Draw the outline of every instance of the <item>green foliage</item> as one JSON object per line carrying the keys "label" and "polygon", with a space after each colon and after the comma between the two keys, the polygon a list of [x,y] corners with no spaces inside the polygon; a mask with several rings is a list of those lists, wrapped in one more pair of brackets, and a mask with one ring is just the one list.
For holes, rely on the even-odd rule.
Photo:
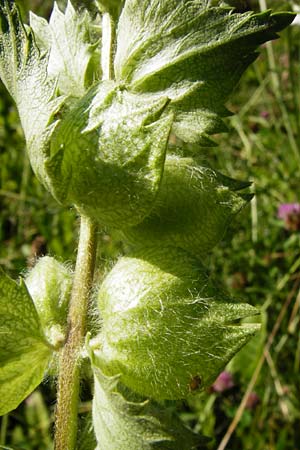
{"label": "green foliage", "polygon": [[47,154],[47,141],[51,135],[57,122],[50,124],[63,103],[63,97],[55,97],[55,79],[47,77],[47,69],[48,59],[46,54],[40,52],[36,44],[32,30],[27,31],[21,21],[18,10],[15,4],[10,5],[8,1],[4,1],[0,6],[1,29],[0,44],[0,76],[7,89],[16,102],[26,140],[32,167],[39,179],[45,183],[49,181],[44,169],[44,160]]}
{"label": "green foliage", "polygon": [[57,182],[52,190],[56,198],[63,203],[74,203],[81,213],[112,227],[119,228],[140,222],[151,208],[159,188],[163,170],[166,148],[172,122],[171,115],[160,119],[161,114],[168,100],[164,97],[153,99],[146,95],[137,95],[131,93],[112,82],[102,82],[91,89],[68,114],[55,133],[50,147],[51,155],[46,164],[48,175]]}
{"label": "green foliage", "polygon": [[41,323],[44,331],[53,346],[59,345],[64,341],[65,337],[67,319],[67,315],[72,284],[72,271],[51,257],[47,256],[40,259],[35,266],[26,277],[25,284],[32,298],[40,318]]}
{"label": "green foliage", "polygon": [[[23,29],[16,7],[11,9],[5,1],[2,10],[3,23],[2,48],[2,69],[1,76],[17,104],[25,134],[31,163],[38,176],[58,201],[65,204],[75,204],[81,212],[104,224],[116,227],[138,223],[150,209],[159,186],[172,118],[170,114],[160,121],[158,120],[168,100],[165,96],[157,99],[128,93],[124,88],[105,83],[96,85],[73,106],[73,100],[58,96],[60,91],[76,98],[84,88],[85,77],[88,66],[91,46],[86,41],[86,35],[81,31],[82,19],[74,19],[75,13],[70,4],[64,16],[55,9],[51,17],[49,28],[60,30],[64,38],[52,33],[50,41],[50,32],[45,22],[32,16],[34,29],[37,34],[36,42],[41,44],[41,53],[33,39],[33,31]],[[74,41],[74,36],[83,43],[74,61],[68,50],[61,54],[62,48],[70,48],[66,43]],[[60,121],[55,118],[64,103],[66,109]],[[124,145],[129,147],[127,154],[119,158]],[[77,72],[83,70],[83,79],[77,78]],[[29,49],[29,57],[23,52],[24,48]],[[66,42],[63,47],[57,47],[62,40]],[[106,151],[108,135],[110,152]],[[119,117],[119,122],[113,123],[112,119]],[[32,106],[26,109],[26,103]],[[14,61],[19,61],[14,68]],[[34,97],[36,104],[30,100]]]}
{"label": "green foliage", "polygon": [[175,246],[183,249],[197,257],[206,255],[222,238],[228,226],[237,213],[246,205],[251,196],[239,194],[239,190],[249,186],[249,183],[239,182],[226,177],[208,167],[201,166],[191,158],[182,158],[172,155],[167,155],[162,182],[154,207],[151,212],[140,225],[123,230],[124,238],[134,247],[146,245],[159,245],[163,240],[164,246]]}
{"label": "green foliage", "polygon": [[46,341],[36,309],[23,281],[19,285],[8,277],[1,271],[0,274],[0,328],[1,332],[0,349],[0,359],[1,363],[0,378],[0,414],[2,415],[16,408],[23,399],[27,396],[41,383],[50,357],[52,352],[50,344]]}
{"label": "green foliage", "polygon": [[[248,340],[258,329],[259,325],[240,326],[234,323],[241,318],[258,313],[256,309],[246,304],[237,303],[216,287],[196,260],[181,250],[162,246],[158,249],[144,248],[142,252],[121,258],[103,282],[99,292],[99,307],[103,321],[98,354],[99,363],[104,371],[112,375],[120,373],[122,382],[141,394],[158,400],[184,398],[192,392],[209,386],[231,358]],[[199,381],[193,389],[193,380]]]}
{"label": "green foliage", "polygon": [[173,130],[183,141],[210,145],[209,135],[226,130],[220,118],[229,114],[224,105],[247,66],[257,58],[256,48],[264,42],[276,38],[276,32],[286,27],[294,17],[284,13],[272,15],[268,12],[256,15],[250,12],[243,14],[234,14],[230,8],[209,7],[207,0],[170,0],[166,1],[154,0],[150,3],[137,0],[127,0],[119,21],[117,37],[117,49],[115,61],[116,80],[130,85],[135,92],[150,92],[156,95],[162,93],[172,99],[169,107],[175,114]]}
{"label": "green foliage", "polygon": [[[183,141],[208,143],[208,135],[225,130],[220,118],[225,114],[224,103],[246,67],[256,56],[254,49],[264,41],[276,37],[275,31],[282,29],[291,21],[291,16],[286,14],[237,15],[225,8],[209,8],[205,2],[198,0],[187,5],[183,2],[152,2],[149,8],[131,1],[126,2],[118,24],[115,66],[117,86],[99,82],[86,93],[89,82],[99,80],[99,72],[95,64],[98,53],[89,33],[88,15],[79,16],[69,4],[64,15],[55,7],[49,23],[32,15],[32,28],[24,28],[15,7],[10,7],[7,1],[3,1],[0,75],[17,104],[26,138],[32,166],[39,178],[60,203],[76,205],[80,212],[105,225],[120,228],[137,224],[150,212],[159,187],[168,137],[171,128]],[[67,99],[59,94],[68,94]]]}
{"label": "green foliage", "polygon": [[148,400],[142,402],[138,402],[135,396],[130,392],[119,387],[119,377],[106,377],[95,365],[94,369],[95,385],[95,391],[93,403],[94,419],[94,427],[98,443],[97,450],[121,450],[125,449],[136,450],[148,450],[155,449],[168,450],[177,449],[190,450],[195,449],[202,440],[201,438],[184,427],[177,417],[172,415],[172,412],[155,403]]}
{"label": "green foliage", "polygon": [[69,1],[64,14],[60,11],[56,3],[50,18],[49,23],[44,19],[32,13],[30,15],[30,25],[36,38],[39,49],[44,53],[48,53],[47,73],[49,77],[52,77],[57,80],[57,88],[61,94],[80,97],[84,94],[86,90],[100,75],[98,61],[100,57],[99,50],[99,42],[100,36],[95,36],[93,30],[95,27],[91,19],[86,11],[80,14],[75,11],[71,3]]}
{"label": "green foliage", "polygon": [[[256,309],[244,303],[238,303],[212,281],[203,265],[212,249],[221,239],[233,217],[246,205],[251,195],[238,193],[250,184],[227,178],[194,158],[186,158],[187,153],[212,144],[209,136],[225,130],[222,118],[229,114],[224,105],[244,70],[256,57],[256,48],[290,23],[293,16],[288,14],[236,14],[226,7],[211,7],[211,2],[195,0],[137,2],[133,0],[126,1],[117,26],[116,52],[114,62],[115,80],[101,81],[98,18],[92,20],[86,13],[77,13],[69,2],[64,14],[55,6],[49,24],[43,19],[31,14],[30,27],[23,25],[14,3],[1,0],[0,75],[17,104],[33,169],[52,195],[63,205],[73,205],[81,213],[106,226],[120,230],[128,246],[126,256],[120,259],[99,287],[99,307],[102,330],[95,339],[91,357],[95,381],[93,419],[98,449],[108,449],[195,448],[199,439],[176,418],[170,416],[163,405],[157,405],[153,400],[188,398],[190,393],[208,387],[236,351],[243,346],[259,327],[240,323],[240,319],[257,313]],[[22,298],[22,308],[28,309],[19,321],[14,318],[18,332],[0,348],[0,359],[4,354],[3,413],[14,408],[41,380],[51,355],[51,343],[57,350],[63,344],[72,277],[70,272],[53,258],[40,259],[26,281],[32,300],[22,283],[20,287],[3,275],[3,289],[14,292],[13,299]],[[116,21],[124,2],[98,1],[99,10],[111,13]],[[4,321],[0,329],[12,335],[12,322],[6,320],[18,301],[10,299],[10,304],[3,300]],[[96,445],[88,427],[85,449]],[[13,357],[15,351],[6,352],[10,348],[18,349],[18,365]],[[24,326],[27,319],[30,324],[30,336],[26,334]],[[7,401],[7,391],[12,387],[15,394]],[[169,139],[179,145],[170,145]]]}

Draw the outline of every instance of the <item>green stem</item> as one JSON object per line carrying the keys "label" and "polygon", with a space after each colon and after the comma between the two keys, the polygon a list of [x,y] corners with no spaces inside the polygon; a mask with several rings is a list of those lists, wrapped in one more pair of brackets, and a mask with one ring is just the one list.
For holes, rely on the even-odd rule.
{"label": "green stem", "polygon": [[115,25],[112,16],[108,12],[104,12],[102,16],[102,51],[101,56],[102,78],[104,80],[111,80],[114,78],[113,57],[115,34]]}
{"label": "green stem", "polygon": [[8,426],[8,418],[9,418],[8,414],[4,414],[6,415],[2,416],[1,426],[0,433],[0,445],[5,445],[6,443],[6,437]]}
{"label": "green stem", "polygon": [[[77,423],[79,396],[80,373],[79,358],[85,333],[85,326],[90,290],[92,286],[95,264],[95,258],[97,245],[95,225],[88,219],[82,216],[81,221],[79,244],[73,286],[68,317],[68,336],[60,358],[59,368],[58,389],[55,428],[55,450],[74,450],[76,446],[77,430]],[[102,50],[101,54],[102,80],[109,80],[113,79],[113,56],[115,32],[115,27],[113,19],[109,13],[104,12],[102,16]]]}
{"label": "green stem", "polygon": [[75,450],[77,433],[77,421],[79,397],[80,373],[80,353],[84,339],[86,324],[86,319],[89,297],[92,285],[94,272],[97,243],[96,236],[96,226],[88,219],[82,216],[81,222],[78,251],[73,286],[68,317],[68,333],[66,343],[62,351],[60,359],[58,385],[58,393],[56,413],[55,432],[55,450]]}

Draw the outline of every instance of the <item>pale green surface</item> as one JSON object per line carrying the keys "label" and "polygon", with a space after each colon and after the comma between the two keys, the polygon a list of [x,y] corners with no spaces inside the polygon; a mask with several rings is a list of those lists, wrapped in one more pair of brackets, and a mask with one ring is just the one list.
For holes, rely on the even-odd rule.
{"label": "pale green surface", "polygon": [[248,65],[257,57],[256,48],[264,42],[276,38],[276,32],[286,27],[293,19],[289,14],[277,14],[270,17],[270,12],[255,15],[251,12],[243,14],[233,14],[229,8],[209,8],[207,0],[155,0],[149,1],[127,0],[123,9],[118,26],[117,47],[115,62],[116,77],[118,81],[128,83],[135,92],[151,92],[155,94],[162,92],[172,100],[169,108],[175,112],[174,132],[186,142],[196,142],[206,145],[210,144],[209,135],[226,130],[220,118],[228,114],[224,104]]}
{"label": "pale green surface", "polygon": [[[46,20],[31,13],[30,18],[30,24],[36,37],[39,48],[45,51],[49,51],[48,75],[58,80],[58,88],[61,93],[77,97],[81,97],[94,80],[96,67],[96,63],[99,66],[100,57],[99,42],[94,41],[92,33],[92,22],[86,10],[81,15],[74,10],[72,3],[68,2],[66,10],[64,13],[60,11],[56,3],[50,18],[49,25]],[[93,71],[88,70],[92,64]],[[101,74],[97,74],[99,78]]]}
{"label": "pale green surface", "polygon": [[8,1],[4,0],[0,7],[1,24],[0,47],[0,77],[16,103],[26,139],[30,159],[33,169],[40,180],[46,185],[50,182],[44,168],[44,162],[48,152],[48,142],[57,123],[54,119],[54,115],[58,112],[64,100],[63,97],[57,97],[55,93],[56,87],[55,80],[47,76],[48,57],[45,53],[41,53],[36,45],[33,34],[30,29],[26,30],[20,21],[19,13],[15,4],[9,5]]}
{"label": "pale green surface", "polygon": [[[99,77],[99,69],[89,67],[90,42],[77,26],[81,19],[64,16],[56,10],[53,17],[65,26],[54,35],[64,43],[75,40],[81,49],[81,59],[73,61],[72,49],[49,42],[49,30],[45,22],[32,16],[32,23],[38,35],[36,40],[42,51],[38,51],[28,27],[28,34],[20,25],[15,9],[8,11],[8,2],[2,1],[2,35],[0,42],[0,75],[17,103],[34,170],[56,199],[65,204],[75,204],[80,211],[106,225],[120,228],[138,223],[153,210],[157,216],[169,219],[170,206],[174,210],[178,200],[171,192],[177,185],[175,172],[167,167],[164,188],[159,192],[170,128],[184,141],[209,145],[209,135],[224,130],[221,118],[227,114],[224,103],[244,70],[255,57],[254,51],[259,44],[275,36],[274,32],[290,23],[291,16],[283,15],[271,16],[267,13],[258,16],[230,14],[226,9],[206,9],[204,1],[127,1],[118,28],[118,48],[116,62],[117,83],[100,83],[85,91],[93,77]],[[109,373],[122,373],[122,380],[138,392],[159,398],[180,398],[189,395],[194,377],[199,377],[199,389],[209,385],[232,356],[256,330],[258,326],[240,327],[231,322],[257,312],[249,305],[237,304],[213,286],[203,271],[191,257],[177,249],[163,246],[161,250],[144,251],[120,260],[100,289],[100,308],[104,322],[102,337],[103,348],[97,352],[97,362]],[[243,200],[228,190],[225,179],[211,170],[211,186],[205,180],[203,197],[195,195],[207,240],[197,238],[198,221],[191,208],[184,209],[188,200],[183,196],[191,194],[189,170],[184,174],[180,201],[183,209],[176,219],[184,213],[186,221],[180,222],[181,230],[169,229],[172,243],[193,253],[208,250],[221,238],[229,216],[243,206]],[[105,381],[97,375],[99,399],[110,411],[96,408],[97,432],[102,434],[105,421],[112,415],[114,424],[119,421],[116,445],[110,432],[106,440],[113,448],[123,448],[124,439],[129,450],[141,448],[141,441],[146,439],[147,428],[137,428],[140,424],[119,413],[125,403],[114,405],[105,387]],[[30,351],[22,353],[20,365],[14,362],[5,364],[8,372],[14,370],[14,383],[19,382],[23,391],[14,388],[19,397],[41,377],[40,356],[45,366],[49,351],[41,337],[32,345],[32,332],[22,343],[30,341]],[[214,225],[201,214],[216,196],[220,202],[225,191],[229,210],[223,215],[217,210]],[[30,379],[19,376],[24,361],[29,368],[38,367]],[[202,191],[203,169],[194,168],[200,177],[195,176],[196,191]],[[122,436],[130,421],[130,432]],[[69,98],[57,97],[62,93],[70,94]],[[154,233],[160,234],[153,220]],[[187,230],[190,221],[195,224]],[[223,187],[218,191],[219,181]]]}
{"label": "pale green surface", "polygon": [[238,325],[239,319],[259,313],[254,307],[234,300],[214,284],[198,261],[181,250],[160,245],[160,248],[145,248],[138,253],[120,259],[106,278],[100,288],[98,297],[100,313],[103,319],[103,326],[99,338],[100,344],[96,354],[99,364],[107,374],[121,374],[121,381],[134,390],[143,395],[158,399],[177,399],[186,397],[191,391],[190,385],[194,377],[200,377],[199,389],[209,386],[232,357],[259,329],[258,324]]}
{"label": "pale green surface", "polygon": [[162,450],[191,450],[197,447],[201,438],[185,428],[178,418],[173,415],[166,409],[149,401],[137,402],[131,394],[123,388],[123,393],[118,390],[119,386],[119,377],[108,377],[104,376],[100,369],[93,365],[95,385],[95,391],[93,403],[93,416],[94,428],[98,443],[97,450],[149,450],[153,449]]}
{"label": "pale green surface", "polygon": [[45,339],[38,315],[31,298],[23,282],[20,285],[12,280],[1,271],[0,276],[0,386],[0,416],[16,408],[21,402],[25,398],[41,383],[49,360],[52,352]]}
{"label": "pale green surface", "polygon": [[180,158],[172,155],[167,157],[161,187],[153,209],[141,224],[124,230],[123,234],[133,247],[137,247],[145,245],[167,245],[179,247],[198,257],[205,255],[221,240],[228,226],[237,213],[247,204],[250,197],[239,195],[238,191],[249,184],[229,179],[208,167],[201,166],[191,158]]}
{"label": "pale green surface", "polygon": [[63,204],[76,206],[79,212],[107,226],[121,228],[139,224],[149,213],[157,196],[164,167],[164,159],[171,128],[184,141],[209,145],[208,135],[225,130],[221,117],[227,114],[224,103],[248,64],[257,56],[254,51],[259,44],[276,36],[275,32],[286,26],[293,16],[285,14],[233,14],[228,8],[206,8],[206,1],[195,0],[190,2],[183,0],[142,2],[127,0],[118,24],[115,66],[117,83],[100,82],[99,51],[92,21],[87,14],[76,13],[69,2],[64,14],[55,6],[49,23],[31,14],[31,23],[36,37],[31,29],[22,25],[15,6],[4,0],[0,11],[2,18],[2,34],[0,38],[0,76],[16,102],[26,138],[29,155],[35,173],[56,199]]}
{"label": "pale green surface", "polygon": [[75,203],[80,212],[107,225],[118,228],[139,223],[150,210],[158,192],[162,175],[168,139],[172,122],[172,116],[160,117],[167,102],[167,97],[154,98],[144,95],[133,94],[111,82],[105,82],[97,85],[83,97],[65,118],[56,132],[51,145],[51,157],[47,163],[47,171],[53,179],[62,180],[61,184],[56,184],[53,191],[56,198],[64,203]]}
{"label": "pale green surface", "polygon": [[[168,97],[161,95],[135,94],[112,82],[95,83],[91,89],[86,91],[86,74],[90,61],[95,62],[91,51],[96,48],[90,44],[85,33],[87,16],[77,16],[70,3],[64,15],[55,8],[48,25],[44,20],[32,15],[31,20],[37,35],[36,41],[40,46],[40,53],[29,27],[23,28],[16,8],[4,2],[1,12],[6,26],[0,39],[0,75],[17,104],[25,134],[31,163],[38,177],[60,203],[75,205],[81,213],[106,225],[118,228],[139,223],[150,210],[157,194],[162,176],[166,149],[173,118],[170,112],[161,117],[168,103]],[[75,59],[72,52],[73,44],[78,52]],[[96,68],[93,73],[96,82],[98,74]],[[57,97],[62,92],[70,97]],[[29,53],[30,58],[22,56]]]}
{"label": "pale green surface", "polygon": [[67,315],[73,278],[71,270],[64,265],[60,263],[52,257],[46,256],[39,259],[37,263],[31,271],[27,275],[25,281],[28,290],[32,298],[40,318],[41,323],[44,331],[53,344],[52,340],[58,339],[59,340],[63,339],[64,334],[67,321]]}
{"label": "pale green surface", "polygon": [[[62,180],[48,173],[47,162],[50,156],[50,144],[55,128],[60,124],[59,116],[62,106],[67,110],[73,103],[72,97],[76,97],[84,92],[84,86],[88,77],[90,63],[93,59],[92,48],[97,55],[97,49],[87,42],[87,15],[76,17],[74,11],[69,3],[65,16],[55,8],[49,27],[44,19],[31,15],[31,20],[37,35],[36,37],[31,28],[23,26],[16,6],[4,0],[0,10],[2,22],[2,33],[0,37],[0,76],[17,105],[27,144],[27,148],[33,169],[39,179],[54,196],[58,185],[68,183],[68,179]],[[77,46],[81,43],[80,49],[77,58],[73,58],[75,41]],[[71,96],[68,98],[59,94],[62,92]],[[92,82],[95,75],[91,74]],[[60,25],[59,30],[56,26]]]}

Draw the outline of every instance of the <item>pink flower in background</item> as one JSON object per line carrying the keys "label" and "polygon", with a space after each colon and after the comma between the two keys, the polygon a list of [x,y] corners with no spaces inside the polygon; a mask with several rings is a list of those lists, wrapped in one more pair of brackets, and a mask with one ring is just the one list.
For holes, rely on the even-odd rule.
{"label": "pink flower in background", "polygon": [[233,387],[234,385],[233,378],[231,373],[226,371],[222,371],[216,380],[213,384],[211,388],[213,392],[218,392],[220,393],[225,391]]}
{"label": "pink flower in background", "polygon": [[286,204],[281,204],[278,209],[278,213],[277,214],[278,218],[283,219],[285,223],[285,227],[289,230],[295,231],[300,230],[300,203],[284,203]]}
{"label": "pink flower in background", "polygon": [[300,203],[284,203],[286,204],[281,204],[278,209],[278,217],[282,219],[285,219],[288,215],[293,214],[300,214]]}
{"label": "pink flower in background", "polygon": [[264,110],[260,112],[260,116],[265,119],[268,119],[270,115],[270,113],[268,111]]}

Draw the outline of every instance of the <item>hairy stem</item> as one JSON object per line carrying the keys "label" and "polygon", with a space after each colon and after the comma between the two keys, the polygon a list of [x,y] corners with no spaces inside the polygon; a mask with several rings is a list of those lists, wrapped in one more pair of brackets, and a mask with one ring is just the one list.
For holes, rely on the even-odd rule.
{"label": "hairy stem", "polygon": [[112,17],[108,12],[104,12],[102,16],[102,51],[101,55],[102,77],[103,80],[112,80],[114,77],[113,61],[113,57],[115,34],[115,25]]}
{"label": "hairy stem", "polygon": [[56,413],[55,434],[55,450],[71,450],[75,449],[77,432],[77,420],[79,396],[80,372],[79,358],[85,332],[87,310],[90,292],[92,284],[94,272],[96,251],[96,226],[88,219],[82,216],[81,220],[79,244],[75,272],[68,317],[68,333],[66,343],[61,353],[58,383],[58,393]]}
{"label": "hairy stem", "polygon": [[8,428],[8,418],[9,418],[8,414],[4,414],[6,415],[2,416],[0,432],[0,445],[5,445],[6,441],[6,437]]}
{"label": "hairy stem", "polygon": [[[67,340],[62,352],[60,360],[58,386],[58,391],[55,428],[55,450],[74,450],[76,446],[80,375],[79,356],[85,332],[85,326],[88,302],[93,279],[95,263],[96,250],[97,246],[95,225],[88,219],[82,216],[81,221],[79,244],[71,299],[68,318],[68,324],[69,328]],[[102,51],[101,55],[102,79],[107,80],[112,79],[114,75],[113,70],[113,52],[114,46],[115,28],[113,20],[109,13],[105,12],[102,17]]]}

